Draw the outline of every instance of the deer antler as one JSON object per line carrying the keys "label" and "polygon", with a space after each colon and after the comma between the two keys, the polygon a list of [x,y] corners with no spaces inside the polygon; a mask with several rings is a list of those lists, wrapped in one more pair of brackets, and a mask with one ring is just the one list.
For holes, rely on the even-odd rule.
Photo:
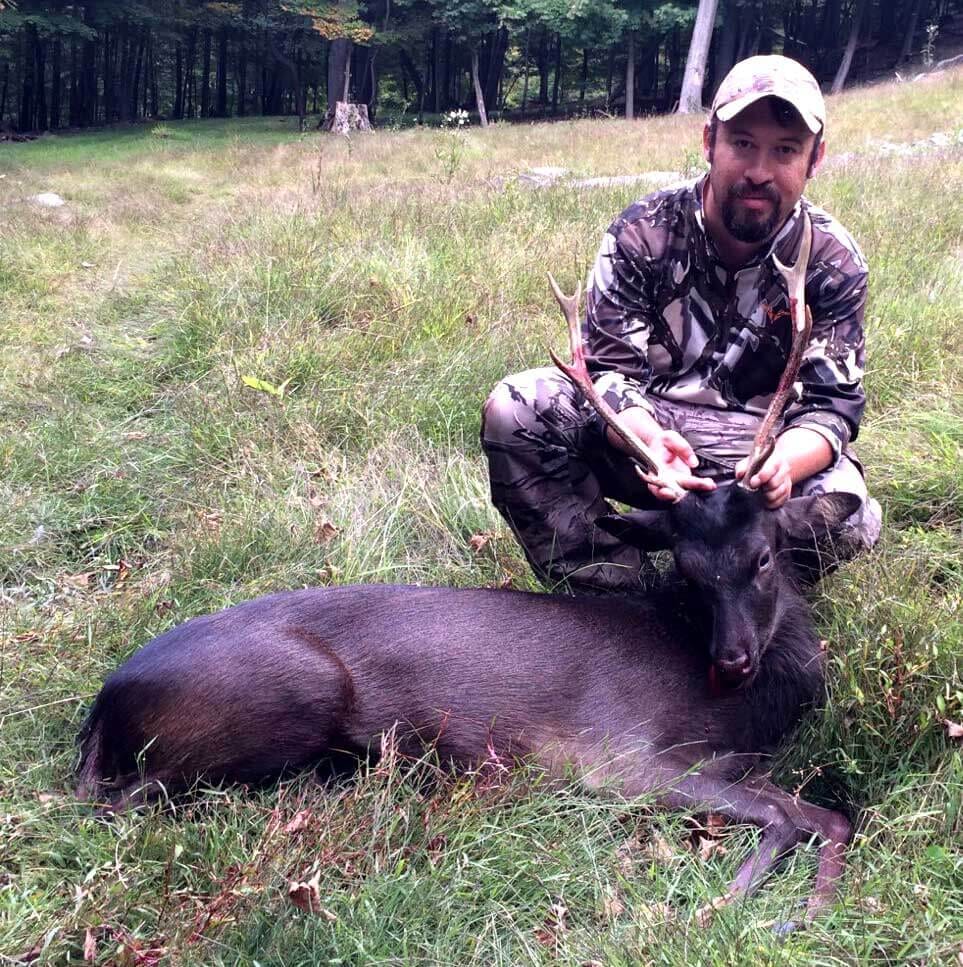
{"label": "deer antler", "polygon": [[548,273],[550,284],[568,325],[569,339],[572,360],[571,364],[565,364],[550,348],[549,353],[556,366],[569,377],[604,421],[625,443],[630,450],[637,474],[646,483],[671,490],[675,501],[681,500],[688,493],[676,480],[673,472],[661,462],[655,454],[626,424],[621,417],[602,398],[595,388],[585,362],[585,353],[580,331],[579,306],[581,291],[580,282],[573,297],[564,295],[551,274]]}
{"label": "deer antler", "polygon": [[746,470],[739,485],[748,490],[757,489],[749,486],[749,481],[759,470],[771,454],[775,445],[773,430],[785,407],[799,371],[803,353],[808,343],[812,325],[811,311],[805,304],[805,282],[812,240],[812,226],[809,214],[802,212],[803,232],[798,255],[792,268],[788,268],[773,254],[773,261],[777,270],[786,282],[793,330],[792,343],[786,365],[766,413],[757,431]]}

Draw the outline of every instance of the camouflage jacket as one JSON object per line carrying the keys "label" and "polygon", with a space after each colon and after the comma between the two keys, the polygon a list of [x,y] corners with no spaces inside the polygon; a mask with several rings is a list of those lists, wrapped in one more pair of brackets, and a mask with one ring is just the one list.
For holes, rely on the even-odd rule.
{"label": "camouflage jacket", "polygon": [[772,265],[773,251],[785,265],[793,265],[801,238],[800,207],[810,212],[814,233],[806,286],[806,300],[813,314],[812,336],[801,366],[795,397],[787,407],[783,426],[808,426],[826,438],[837,457],[856,435],[865,400],[861,382],[864,358],[863,316],[867,291],[867,265],[856,243],[835,219],[803,198],[770,246],[737,272],[725,269],[703,227],[702,182],[655,193],[628,207],[608,229],[589,277],[587,311],[582,332],[598,391],[618,410],[637,404],[652,410],[645,399],[649,395],[680,403],[762,416],[775,390],[789,351],[791,330],[785,284]]}

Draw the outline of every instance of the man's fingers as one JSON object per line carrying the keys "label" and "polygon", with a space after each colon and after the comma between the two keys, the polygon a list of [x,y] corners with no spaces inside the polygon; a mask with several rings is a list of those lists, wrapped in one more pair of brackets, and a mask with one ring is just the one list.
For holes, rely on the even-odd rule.
{"label": "man's fingers", "polygon": [[662,442],[666,449],[676,457],[680,459],[691,469],[697,465],[698,460],[691,446],[683,436],[675,431],[666,431],[662,437]]}

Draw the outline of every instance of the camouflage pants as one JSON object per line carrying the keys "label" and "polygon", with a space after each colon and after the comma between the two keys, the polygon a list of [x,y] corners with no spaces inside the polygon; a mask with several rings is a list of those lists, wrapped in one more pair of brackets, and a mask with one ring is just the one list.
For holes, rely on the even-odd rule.
{"label": "camouflage pants", "polygon": [[[538,578],[551,587],[560,583],[604,590],[637,590],[653,568],[644,553],[597,528],[594,520],[613,511],[609,499],[640,508],[659,505],[637,476],[629,460],[606,441],[602,422],[566,377],[554,368],[541,368],[510,376],[498,384],[484,405],[481,440],[488,461],[493,502],[514,532]],[[661,426],[681,432],[701,459],[697,473],[720,480],[732,479],[735,464],[749,452],[760,417],[668,402],[651,396],[648,400]],[[882,522],[879,504],[868,496],[861,469],[853,454],[845,454],[831,467],[796,485],[794,496],[824,492],[849,492],[861,497],[861,508],[845,522],[834,542],[835,560],[846,559],[876,544]]]}

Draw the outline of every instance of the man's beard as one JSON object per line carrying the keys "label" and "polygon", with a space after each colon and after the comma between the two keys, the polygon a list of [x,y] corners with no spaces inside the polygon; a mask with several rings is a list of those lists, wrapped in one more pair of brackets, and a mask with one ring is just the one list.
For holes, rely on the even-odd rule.
{"label": "man's beard", "polygon": [[[744,243],[756,243],[764,241],[770,237],[778,226],[780,215],[780,201],[779,194],[773,186],[753,187],[743,180],[730,188],[722,207],[722,221],[729,233],[737,240]],[[737,200],[745,197],[753,197],[766,198],[772,205],[771,212],[767,215],[736,206]]]}

